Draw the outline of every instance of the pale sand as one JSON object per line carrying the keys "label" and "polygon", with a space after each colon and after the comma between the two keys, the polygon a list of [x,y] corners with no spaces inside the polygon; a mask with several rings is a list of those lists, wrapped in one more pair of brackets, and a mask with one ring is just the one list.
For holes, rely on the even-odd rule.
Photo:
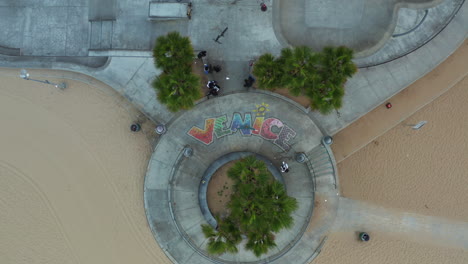
{"label": "pale sand", "polygon": [[[466,178],[468,149],[468,117],[466,113],[468,109],[468,40],[448,59],[436,69],[390,99],[394,107],[390,111],[381,106],[336,134],[333,148],[335,156],[338,160],[340,185],[343,196],[405,211],[454,219],[468,222],[468,176]],[[371,243],[365,244],[354,241],[357,234],[351,233],[332,234],[314,263],[468,263],[468,252],[457,248],[444,248],[431,245],[424,239],[403,237],[396,234],[374,234]],[[429,121],[422,129],[415,131],[409,126],[423,120]]]}
{"label": "pale sand", "polygon": [[[2,125],[0,160],[0,264],[61,263],[170,263],[154,239],[148,227],[143,206],[143,182],[148,159],[151,153],[149,141],[144,133],[130,133],[129,127],[139,114],[109,87],[98,83],[93,87],[81,82],[68,81],[68,89],[61,91],[48,85],[22,80],[17,76],[18,70],[4,70],[0,71],[0,121]],[[32,77],[39,71],[31,71]],[[77,74],[77,78],[88,78]],[[148,122],[143,126],[151,126]]]}
{"label": "pale sand", "polygon": [[345,264],[349,263],[356,264],[426,264],[430,263],[439,264],[443,264],[447,263],[454,264],[464,264],[468,263],[468,252],[458,249],[437,247],[429,245],[411,242],[407,241],[404,237],[400,237],[385,233],[370,233],[371,237],[370,241],[366,243],[358,241],[356,233],[334,233],[330,235],[318,257],[311,263],[316,264]]}
{"label": "pale sand", "polygon": [[385,101],[379,106],[334,135],[334,143],[332,147],[335,158],[338,162],[343,160],[373,140],[398,124],[407,118],[428,103],[449,90],[464,77],[468,75],[468,40],[466,40],[453,54],[432,71],[388,100],[394,106],[389,110],[385,108]]}
{"label": "pale sand", "polygon": [[[448,92],[440,97],[394,128],[345,160],[339,163],[339,177],[343,196],[354,199],[364,200],[384,206],[397,208],[412,212],[468,221],[468,179],[467,175],[468,167],[468,76]],[[419,130],[415,131],[408,125],[417,123],[422,120],[428,120],[427,124]]]}

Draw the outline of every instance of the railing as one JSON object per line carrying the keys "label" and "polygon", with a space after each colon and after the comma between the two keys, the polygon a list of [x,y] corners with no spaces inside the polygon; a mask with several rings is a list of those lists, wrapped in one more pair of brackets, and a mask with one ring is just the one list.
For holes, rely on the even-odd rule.
{"label": "railing", "polygon": [[333,185],[334,189],[337,189],[337,177],[336,163],[329,145],[322,141],[322,144],[317,147],[307,154],[307,165],[313,175],[312,176],[314,188],[314,192],[316,189],[316,184],[317,178],[323,177],[329,175],[333,177]]}
{"label": "railing", "polygon": [[319,245],[314,252],[308,262],[309,262],[313,260],[320,254],[323,247],[328,238],[328,236],[325,236],[321,241]]}

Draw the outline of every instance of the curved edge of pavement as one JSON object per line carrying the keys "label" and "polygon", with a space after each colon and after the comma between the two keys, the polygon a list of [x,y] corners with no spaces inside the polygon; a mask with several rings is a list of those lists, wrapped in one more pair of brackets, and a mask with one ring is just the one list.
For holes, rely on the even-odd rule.
{"label": "curved edge of pavement", "polygon": [[[205,114],[184,113],[171,122],[167,129],[173,133],[162,136],[152,155],[145,180],[144,195],[145,211],[149,225],[160,246],[174,263],[205,263],[209,260],[214,263],[263,263],[267,261],[271,263],[307,263],[317,255],[336,214],[336,184],[330,175],[330,157],[324,163],[322,146],[319,155],[315,157],[313,146],[306,147],[298,142],[311,144],[311,133],[320,133],[318,129],[314,129],[303,123],[308,118],[307,124],[313,121],[298,109],[290,108],[290,104],[279,98],[262,94],[253,99],[250,93],[227,95],[196,106],[193,111],[204,110]],[[211,116],[213,108],[220,112],[242,112],[240,108],[233,109],[226,102],[237,106],[241,102],[246,104],[243,109],[251,111],[249,104],[264,101],[272,105],[272,109],[278,109],[272,115],[281,119],[285,109],[291,109],[289,114],[293,116],[286,123],[296,129],[302,136],[295,143],[293,152],[297,151],[309,153],[315,164],[317,181],[311,179],[312,171],[308,164],[302,164],[290,161],[291,170],[285,179],[288,193],[295,194],[302,205],[292,216],[300,220],[292,230],[285,230],[281,232],[277,242],[284,250],[273,250],[268,258],[256,259],[250,251],[240,255],[224,254],[221,258],[211,257],[204,251],[207,241],[201,232],[200,224],[207,222],[201,212],[197,197],[202,175],[213,161],[223,153],[236,150],[244,150],[265,155],[277,166],[278,159],[295,159],[282,156],[290,153],[279,154],[272,143],[257,137],[234,136],[218,138],[219,145],[209,146],[186,140],[187,122],[201,122],[195,120],[200,115],[204,118]],[[315,203],[315,194],[329,201],[322,206],[322,215],[316,215],[311,213]],[[182,153],[189,142],[194,151],[192,156],[186,159]],[[296,176],[308,174],[306,178]],[[311,188],[316,184],[316,191]]]}

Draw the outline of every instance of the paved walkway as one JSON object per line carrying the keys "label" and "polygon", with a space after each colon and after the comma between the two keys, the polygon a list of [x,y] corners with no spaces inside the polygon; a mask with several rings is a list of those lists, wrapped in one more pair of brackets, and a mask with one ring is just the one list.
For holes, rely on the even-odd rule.
{"label": "paved walkway", "polygon": [[413,241],[430,241],[430,243],[442,246],[449,246],[468,250],[468,222],[455,221],[442,218],[408,213],[381,207],[345,198],[340,198],[338,213],[335,224],[333,228],[336,231],[347,231],[366,230],[369,232],[376,231],[392,233],[399,233],[403,234]]}

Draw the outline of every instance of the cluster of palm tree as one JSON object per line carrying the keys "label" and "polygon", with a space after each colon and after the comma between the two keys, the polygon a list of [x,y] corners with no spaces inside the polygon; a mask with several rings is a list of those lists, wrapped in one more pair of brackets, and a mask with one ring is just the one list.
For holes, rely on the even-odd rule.
{"label": "cluster of palm tree", "polygon": [[327,114],[336,109],[341,107],[344,94],[344,85],[348,78],[357,72],[357,66],[352,62],[353,56],[353,50],[343,46],[337,47],[325,47],[322,52],[318,53],[313,52],[311,48],[304,46],[299,47],[289,48],[283,49],[279,58],[275,58],[271,53],[263,54],[254,65],[253,73],[257,78],[258,87],[262,89],[274,90],[280,87],[284,87],[288,88],[291,94],[296,96],[305,95],[310,99],[312,108],[319,111],[323,114]]}
{"label": "cluster of palm tree", "polygon": [[177,32],[172,32],[164,36],[157,38],[156,43],[153,49],[153,55],[156,67],[162,69],[163,73],[154,80],[152,84],[156,91],[158,100],[162,103],[166,105],[169,110],[175,112],[182,109],[188,109],[194,106],[194,102],[201,97],[200,86],[200,78],[192,73],[191,66],[194,55],[194,50],[188,37],[183,37]]}
{"label": "cluster of palm tree", "polygon": [[237,253],[237,246],[242,240],[242,235],[247,237],[246,249],[251,251],[258,257],[268,252],[268,250],[276,246],[274,232],[278,232],[282,229],[292,227],[293,221],[291,214],[298,207],[296,199],[292,198],[287,195],[283,185],[274,179],[264,163],[253,156],[249,156],[235,163],[228,171],[228,176],[234,180],[233,191],[231,195],[231,199],[227,206],[230,211],[228,216],[222,220],[217,215],[218,225],[216,231],[210,225],[202,225],[202,229],[206,237],[209,238],[207,249],[210,254],[222,254],[226,252]]}

